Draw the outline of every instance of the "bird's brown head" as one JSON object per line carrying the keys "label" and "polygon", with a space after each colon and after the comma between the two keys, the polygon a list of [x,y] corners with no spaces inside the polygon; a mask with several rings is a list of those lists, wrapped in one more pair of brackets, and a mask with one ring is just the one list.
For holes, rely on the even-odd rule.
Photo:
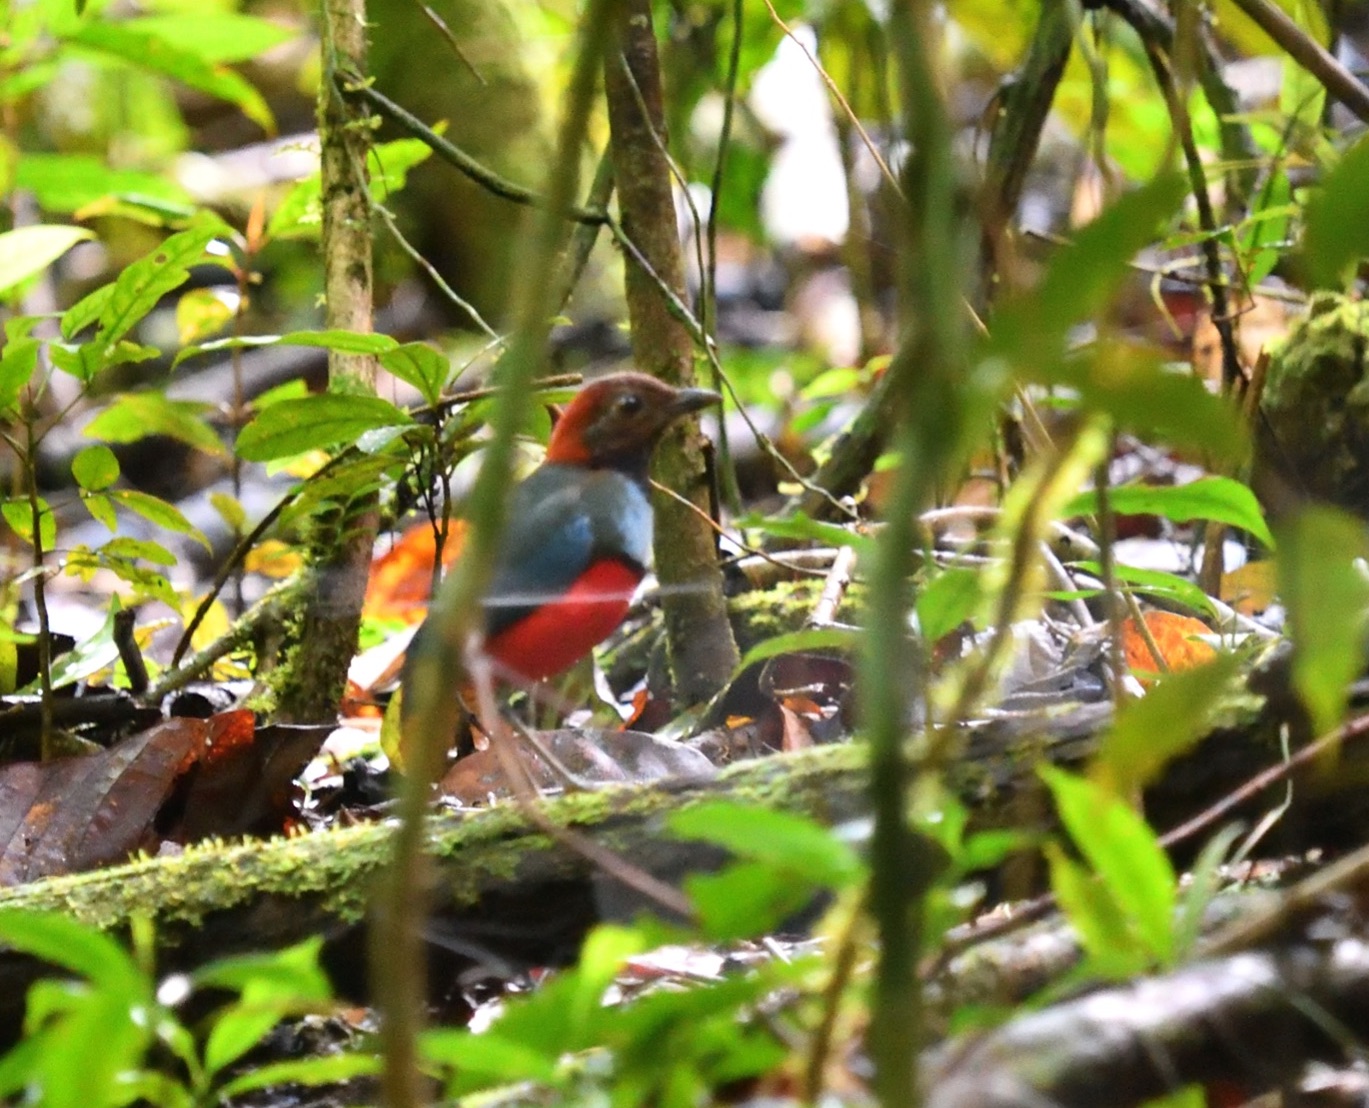
{"label": "bird's brown head", "polygon": [[676,389],[648,375],[633,372],[605,376],[585,386],[571,401],[555,426],[547,451],[548,462],[571,465],[636,469],[644,466],[661,434],[680,417],[721,401],[720,395],[709,390],[693,388]]}

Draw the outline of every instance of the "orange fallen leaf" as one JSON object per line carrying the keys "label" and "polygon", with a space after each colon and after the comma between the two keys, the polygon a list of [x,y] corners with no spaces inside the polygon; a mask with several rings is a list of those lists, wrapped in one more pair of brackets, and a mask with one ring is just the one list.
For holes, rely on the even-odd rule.
{"label": "orange fallen leaf", "polygon": [[[1144,613],[1145,624],[1166,666],[1172,671],[1190,669],[1212,660],[1217,653],[1214,647],[1202,637],[1212,633],[1208,626],[1196,618],[1157,610]],[[1134,620],[1129,618],[1122,624],[1122,638],[1125,660],[1129,669],[1144,682],[1147,675],[1155,675],[1160,668]]]}
{"label": "orange fallen leaf", "polygon": [[[431,523],[423,520],[407,528],[387,552],[373,560],[362,613],[367,618],[396,620],[412,624],[420,622],[426,613],[436,558],[436,536]],[[461,521],[452,520],[443,549],[443,565],[449,568],[461,550],[463,529]]]}

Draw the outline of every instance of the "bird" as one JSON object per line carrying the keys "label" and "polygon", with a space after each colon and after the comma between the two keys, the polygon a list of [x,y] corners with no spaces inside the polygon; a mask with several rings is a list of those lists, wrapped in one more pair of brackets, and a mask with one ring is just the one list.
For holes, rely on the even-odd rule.
{"label": "bird", "polygon": [[514,488],[489,587],[483,600],[485,652],[497,676],[509,681],[536,682],[569,669],[620,626],[650,561],[654,529],[648,475],[652,453],[666,430],[685,416],[721,402],[718,392],[700,388],[677,388],[640,372],[622,372],[599,378],[579,390],[554,426],[542,464]]}

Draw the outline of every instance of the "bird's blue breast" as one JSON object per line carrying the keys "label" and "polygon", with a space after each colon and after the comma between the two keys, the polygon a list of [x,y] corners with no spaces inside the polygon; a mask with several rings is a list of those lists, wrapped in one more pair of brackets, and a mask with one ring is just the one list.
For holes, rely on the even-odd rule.
{"label": "bird's blue breast", "polygon": [[634,479],[612,470],[592,470],[546,463],[516,488],[510,503],[509,523],[500,549],[491,589],[487,595],[486,633],[492,636],[547,603],[556,602],[594,562],[614,558],[643,573],[650,559],[652,540],[652,510],[645,489]]}

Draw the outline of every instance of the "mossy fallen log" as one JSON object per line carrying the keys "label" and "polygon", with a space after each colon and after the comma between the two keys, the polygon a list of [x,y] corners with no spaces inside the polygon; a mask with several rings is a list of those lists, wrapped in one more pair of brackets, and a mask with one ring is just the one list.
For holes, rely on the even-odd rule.
{"label": "mossy fallen log", "polygon": [[[202,844],[177,855],[144,859],[93,873],[55,878],[0,892],[0,907],[57,911],[119,934],[134,916],[150,917],[156,928],[161,971],[184,969],[228,954],[279,947],[319,933],[328,939],[327,961],[342,993],[364,996],[364,922],[371,890],[388,857],[391,825],[379,823],[265,841]],[[431,926],[437,980],[481,968],[495,975],[526,965],[559,964],[573,958],[585,933],[600,920],[622,920],[653,906],[567,843],[548,833],[512,803],[432,817],[430,831],[437,883]],[[715,869],[724,860],[717,850],[671,837],[665,819],[674,810],[719,799],[805,814],[829,825],[866,815],[866,764],[863,746],[850,743],[742,762],[705,778],[609,787],[548,800],[541,809],[546,820],[584,835],[661,880],[677,884],[688,874]],[[1078,766],[1089,757],[1108,718],[1107,705],[1097,703],[1043,716],[1000,720],[972,729],[950,774],[957,790],[982,825],[1040,826],[1049,815],[1035,768],[1042,760]],[[1145,800],[1151,821],[1161,831],[1202,810],[1235,785],[1282,760],[1277,735],[1280,723],[1266,701],[1247,696],[1191,754],[1177,763]],[[1369,763],[1369,744],[1346,744],[1333,775],[1312,769],[1294,778],[1293,801],[1280,826],[1292,832],[1281,846],[1369,838],[1369,811],[1359,794]],[[0,1031],[16,1028],[27,986],[42,970],[28,958],[0,950]],[[1222,818],[1253,818],[1284,799],[1281,785],[1274,798],[1260,797]]]}

